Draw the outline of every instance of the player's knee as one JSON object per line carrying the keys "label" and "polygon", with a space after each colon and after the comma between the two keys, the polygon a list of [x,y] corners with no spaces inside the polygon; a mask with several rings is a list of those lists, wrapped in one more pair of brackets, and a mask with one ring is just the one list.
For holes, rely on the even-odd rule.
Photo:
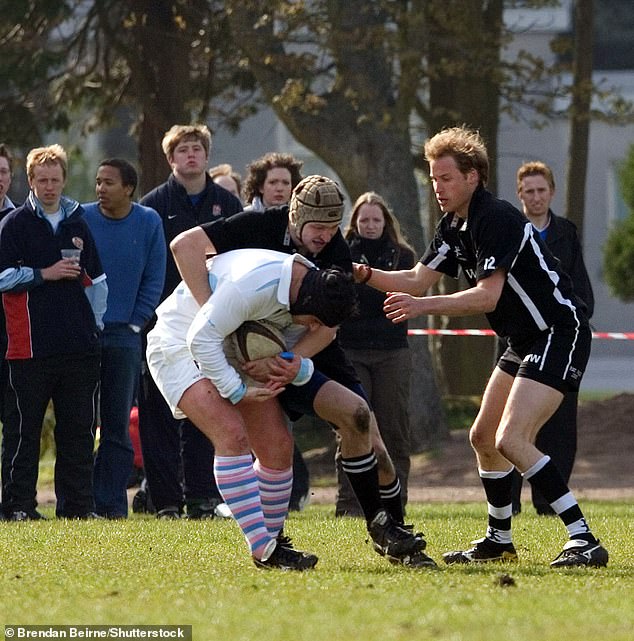
{"label": "player's knee", "polygon": [[364,402],[357,405],[353,413],[353,424],[356,431],[362,434],[368,434],[370,427],[370,411],[368,405]]}
{"label": "player's knee", "polygon": [[333,422],[336,426],[338,433],[341,438],[346,438],[346,434],[353,437],[355,434],[368,435],[370,430],[370,410],[366,403],[360,398],[358,403],[350,408],[342,408],[337,417]]}
{"label": "player's knee", "polygon": [[470,428],[469,434],[469,441],[472,447],[475,451],[479,451],[484,448],[485,441],[482,433],[475,425]]}
{"label": "player's knee", "polygon": [[511,461],[515,460],[515,455],[522,446],[522,440],[508,430],[500,430],[496,436],[495,445],[496,450],[506,458]]}

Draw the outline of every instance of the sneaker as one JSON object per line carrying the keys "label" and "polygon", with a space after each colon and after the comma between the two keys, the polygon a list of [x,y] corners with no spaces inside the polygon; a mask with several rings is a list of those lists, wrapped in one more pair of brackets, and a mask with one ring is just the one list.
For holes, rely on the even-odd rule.
{"label": "sneaker", "polygon": [[572,539],[565,544],[561,553],[550,563],[551,567],[569,567],[580,566],[603,567],[607,565],[609,556],[607,550],[601,546],[599,541],[593,542]]}
{"label": "sneaker", "polygon": [[207,520],[212,519],[217,515],[216,510],[217,506],[223,501],[220,499],[213,498],[211,499],[187,504],[187,513],[186,518],[192,520]]}
{"label": "sneaker", "polygon": [[418,552],[422,552],[426,546],[426,541],[421,536],[414,534],[395,522],[389,514],[384,510],[379,510],[369,525],[368,530],[373,541],[374,548],[377,553],[388,558],[400,560],[407,556],[411,556]]}
{"label": "sneaker", "polygon": [[6,518],[6,520],[14,522],[18,522],[34,520],[47,520],[47,517],[37,511],[37,510],[34,509],[30,510],[16,510],[11,512]]}
{"label": "sneaker", "polygon": [[299,551],[278,542],[273,551],[266,560],[253,558],[254,563],[258,568],[269,569],[274,568],[284,570],[294,570],[301,571],[314,568],[318,560],[317,556]]}
{"label": "sneaker", "polygon": [[215,513],[218,518],[229,519],[234,517],[229,507],[225,502],[222,502],[217,505],[215,509]]}
{"label": "sneaker", "polygon": [[178,507],[173,506],[169,506],[162,509],[157,512],[156,518],[160,520],[174,520],[182,518]]}
{"label": "sneaker", "polygon": [[[298,551],[293,547],[292,539],[284,534],[282,530],[278,535],[276,539],[277,545],[285,548],[289,550]],[[312,566],[316,565],[318,558],[317,556],[311,553],[305,552],[300,552],[307,559],[312,562]]]}
{"label": "sneaker", "polygon": [[156,511],[151,499],[150,493],[148,488],[147,479],[144,478],[141,483],[139,490],[134,495],[132,502],[132,509],[133,513],[155,513]]}
{"label": "sneaker", "polygon": [[308,504],[310,500],[310,496],[308,492],[296,498],[292,497],[289,503],[289,511],[303,511]]}
{"label": "sneaker", "polygon": [[70,518],[81,520],[105,520],[105,517],[98,514],[98,513],[90,511],[92,512],[87,512],[76,515]]}
{"label": "sneaker", "polygon": [[58,518],[61,518],[71,520],[104,520],[106,518],[92,511],[87,512],[67,514],[57,514]]}
{"label": "sneaker", "polygon": [[390,562],[395,565],[402,565],[405,567],[414,569],[419,568],[438,568],[437,563],[429,556],[423,552],[419,551],[408,555],[405,555],[399,558],[389,556],[387,557]]}
{"label": "sneaker", "polygon": [[485,538],[472,542],[475,546],[469,550],[448,552],[443,554],[443,558],[446,564],[473,563],[478,563],[498,561],[508,562],[517,561],[518,557],[515,549],[512,543],[504,544],[496,543],[485,537]]}
{"label": "sneaker", "polygon": [[356,517],[360,518],[364,516],[363,511],[357,506],[354,507],[348,506],[349,507],[337,505],[335,509],[335,518],[352,517]]}

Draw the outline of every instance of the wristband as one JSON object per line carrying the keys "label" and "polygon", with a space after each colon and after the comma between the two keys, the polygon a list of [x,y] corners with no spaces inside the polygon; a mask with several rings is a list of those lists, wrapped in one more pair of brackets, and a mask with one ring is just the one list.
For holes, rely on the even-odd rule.
{"label": "wristband", "polygon": [[372,276],[372,267],[368,265],[367,264],[367,268],[365,276],[360,282],[360,284],[365,284],[369,281]]}
{"label": "wristband", "polygon": [[247,386],[243,383],[227,398],[234,406],[238,403],[243,399],[246,394],[247,390]]}
{"label": "wristband", "polygon": [[301,386],[307,383],[311,378],[314,372],[314,365],[311,359],[307,358],[301,357],[301,361],[300,368],[297,374],[291,383],[292,385],[297,386]]}

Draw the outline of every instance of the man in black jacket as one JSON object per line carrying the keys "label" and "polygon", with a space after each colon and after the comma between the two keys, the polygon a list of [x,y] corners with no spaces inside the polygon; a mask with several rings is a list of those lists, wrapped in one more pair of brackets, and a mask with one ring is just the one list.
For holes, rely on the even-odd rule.
{"label": "man in black jacket", "polygon": [[27,173],[30,189],[26,203],[5,216],[0,225],[0,286],[6,318],[9,374],[3,423],[2,464],[3,508],[6,518],[13,521],[37,520],[43,518],[37,510],[36,490],[42,425],[49,401],[54,406],[56,455],[55,472],[56,516],[68,518],[94,518],[94,505],[92,475],[100,358],[99,330],[103,328],[103,315],[106,309],[107,291],[106,279],[92,235],[83,217],[83,210],[79,203],[63,195],[67,174],[67,154],[60,145],[32,149],[27,156]]}
{"label": "man in black jacket", "polygon": [[[170,411],[144,366],[139,393],[139,426],[146,478],[152,501],[159,518],[180,518],[185,500],[188,518],[209,518],[213,516],[215,504],[221,500],[212,476],[213,448],[207,438],[187,420],[180,421],[173,418]],[[172,172],[168,180],[143,197],[140,203],[156,210],[161,217],[167,244],[180,233],[194,226],[234,214],[242,210],[241,202],[231,193],[215,184],[207,173],[212,136],[205,125],[175,125],[163,136],[162,147]],[[161,302],[169,295],[181,280],[172,255],[168,251],[165,282]],[[181,450],[183,486],[181,488],[180,459]]]}
{"label": "man in black jacket", "polygon": [[[555,257],[559,259],[563,270],[570,276],[575,292],[586,304],[588,319],[593,315],[594,299],[591,283],[583,259],[581,246],[574,223],[553,213],[550,206],[555,193],[555,183],[551,168],[542,162],[526,162],[517,171],[517,189],[523,212],[531,222]],[[542,428],[536,438],[536,446],[551,458],[561,473],[565,481],[569,481],[574,464],[577,447],[577,417],[578,391],[567,391],[558,409]],[[553,510],[539,491],[532,486],[532,502],[539,515],[554,515]],[[514,480],[513,512],[520,512],[521,475],[517,474]]]}

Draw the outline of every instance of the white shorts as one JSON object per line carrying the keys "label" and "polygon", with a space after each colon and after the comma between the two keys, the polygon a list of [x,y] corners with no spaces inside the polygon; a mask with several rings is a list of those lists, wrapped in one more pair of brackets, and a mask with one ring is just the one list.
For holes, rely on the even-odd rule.
{"label": "white shorts", "polygon": [[175,344],[175,342],[166,340],[152,330],[148,333],[146,355],[149,370],[159,390],[167,402],[174,417],[178,419],[186,418],[185,414],[177,407],[185,391],[195,383],[205,378],[196,365],[186,343]]}
{"label": "white shorts", "polygon": [[[146,355],[148,368],[159,390],[166,401],[174,417],[179,420],[187,417],[178,407],[179,402],[187,389],[197,382],[206,378],[198,368],[186,343],[176,342],[153,330],[148,333]],[[223,344],[223,350],[230,364],[235,368],[239,368],[233,343],[226,338]],[[257,383],[241,373],[242,380],[248,385]]]}

